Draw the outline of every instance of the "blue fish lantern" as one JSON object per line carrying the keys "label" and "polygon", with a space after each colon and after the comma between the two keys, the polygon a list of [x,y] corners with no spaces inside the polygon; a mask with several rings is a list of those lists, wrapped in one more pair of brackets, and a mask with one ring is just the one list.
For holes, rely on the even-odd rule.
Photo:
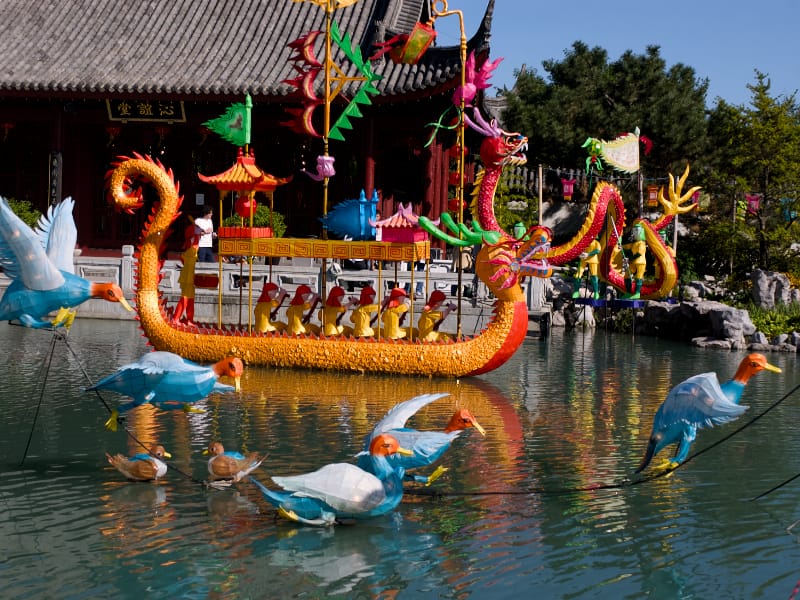
{"label": "blue fish lantern", "polygon": [[370,223],[376,221],[376,207],[379,200],[375,190],[371,199],[367,200],[364,189],[362,190],[358,199],[348,199],[338,204],[326,215],[319,218],[330,235],[343,239],[350,239],[357,241],[375,240],[376,230]]}

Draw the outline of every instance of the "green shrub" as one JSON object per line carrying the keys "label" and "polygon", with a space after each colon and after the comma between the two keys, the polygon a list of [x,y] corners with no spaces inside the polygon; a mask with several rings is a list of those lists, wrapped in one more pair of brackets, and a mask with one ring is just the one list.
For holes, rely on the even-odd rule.
{"label": "green shrub", "polygon": [[23,200],[16,200],[9,197],[8,202],[10,207],[13,212],[30,227],[34,228],[42,214],[39,210],[35,209],[29,201]]}
{"label": "green shrub", "polygon": [[751,303],[746,308],[757,331],[764,333],[768,338],[772,338],[780,334],[787,333],[794,331],[800,331],[800,304],[794,303],[787,305],[778,305],[772,309],[766,309],[758,307]]}
{"label": "green shrub", "polygon": [[[283,215],[273,211],[270,217],[270,207],[259,203],[253,217],[253,227],[272,227],[274,237],[282,237],[285,233],[287,228]],[[249,219],[244,219],[236,215],[232,215],[223,220],[223,226],[247,226]]]}

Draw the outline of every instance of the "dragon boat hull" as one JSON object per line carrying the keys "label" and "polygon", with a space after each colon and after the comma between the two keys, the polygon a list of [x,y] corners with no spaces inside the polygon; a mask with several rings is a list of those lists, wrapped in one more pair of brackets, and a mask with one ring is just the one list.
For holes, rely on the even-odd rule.
{"label": "dragon boat hull", "polygon": [[170,351],[197,362],[214,362],[222,356],[235,355],[252,365],[425,376],[459,377],[476,375],[496,369],[512,356],[525,338],[528,328],[528,312],[524,295],[518,283],[504,288],[496,283],[498,272],[505,268],[493,259],[498,247],[482,246],[476,261],[476,273],[496,297],[493,319],[479,334],[472,337],[435,342],[377,338],[249,332],[242,328],[175,324],[169,317],[162,294],[158,288],[162,263],[161,251],[182,201],[171,173],[150,158],[137,157],[120,159],[107,176],[111,198],[117,208],[131,213],[142,205],[140,190],[131,190],[131,181],[140,178],[147,180],[156,188],[160,200],[145,226],[138,252],[136,305],[141,328],[152,346],[159,350]]}

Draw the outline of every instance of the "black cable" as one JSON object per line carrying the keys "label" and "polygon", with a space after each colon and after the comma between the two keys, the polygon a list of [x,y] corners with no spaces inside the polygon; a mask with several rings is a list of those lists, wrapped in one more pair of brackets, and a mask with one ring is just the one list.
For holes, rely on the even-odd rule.
{"label": "black cable", "polygon": [[[534,494],[561,495],[594,491],[621,489],[649,482],[669,475],[695,458],[714,448],[750,426],[767,414],[793,394],[800,388],[800,383],[759,414],[733,431],[706,447],[690,455],[683,461],[673,467],[666,468],[647,476],[632,480],[626,479],[610,484],[600,484],[571,488],[565,488],[549,490],[542,488],[531,488],[523,490],[469,492],[442,492],[426,489],[413,489],[404,491],[410,495],[431,496],[435,497],[456,496],[511,495],[530,495]],[[800,472],[789,479],[767,491],[751,499],[751,501],[759,499],[800,477]]]}
{"label": "black cable", "polygon": [[46,384],[54,354],[55,344],[60,334],[54,331],[54,334],[51,342],[50,355],[47,362],[38,402],[35,411],[33,420],[26,445],[19,466],[22,467],[26,458],[32,439],[35,428],[43,401]]}

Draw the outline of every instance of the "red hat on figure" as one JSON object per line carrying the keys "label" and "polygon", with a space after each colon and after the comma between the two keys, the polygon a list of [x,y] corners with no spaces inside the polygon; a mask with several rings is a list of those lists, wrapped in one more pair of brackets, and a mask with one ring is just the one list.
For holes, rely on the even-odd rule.
{"label": "red hat on figure", "polygon": [[390,308],[395,308],[401,304],[402,302],[401,298],[407,298],[408,295],[404,289],[400,288],[393,288],[390,293],[389,300],[387,307]]}
{"label": "red hat on figure", "polygon": [[330,291],[326,301],[326,306],[335,307],[341,306],[341,299],[345,294],[345,290],[340,286],[334,286]]}
{"label": "red hat on figure", "polygon": [[275,296],[271,296],[270,293],[279,289],[278,285],[272,282],[269,282],[264,285],[260,296],[257,302],[267,302]]}
{"label": "red hat on figure", "polygon": [[362,288],[359,300],[359,305],[365,305],[373,303],[376,293],[374,289],[370,286],[366,286]]}
{"label": "red hat on figure", "polygon": [[446,299],[446,295],[442,291],[438,290],[434,290],[431,294],[427,303],[422,310],[431,310],[435,306],[441,303]]}
{"label": "red hat on figure", "polygon": [[306,300],[302,297],[307,294],[313,293],[311,289],[308,285],[300,285],[296,290],[295,294],[293,298],[290,303],[292,305],[297,305],[304,304]]}

